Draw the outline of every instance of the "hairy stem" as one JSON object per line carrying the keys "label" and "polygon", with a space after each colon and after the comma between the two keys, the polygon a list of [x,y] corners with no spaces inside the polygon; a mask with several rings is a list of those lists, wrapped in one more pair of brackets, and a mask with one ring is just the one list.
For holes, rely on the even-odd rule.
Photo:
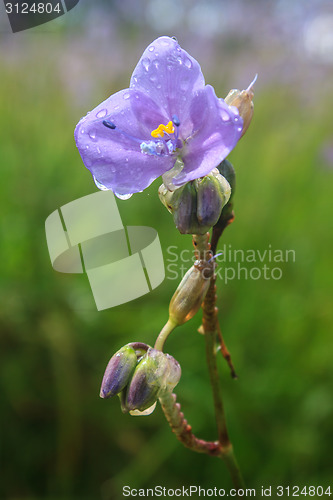
{"label": "hairy stem", "polygon": [[[223,355],[229,363],[232,372],[235,376],[229,353],[226,349],[218,323],[216,303],[216,276],[214,275],[211,279],[209,288],[203,303],[203,327],[206,345],[206,356],[213,395],[216,421],[218,433],[218,441],[206,441],[198,438],[193,434],[192,429],[185,418],[180,406],[176,401],[176,395],[167,390],[162,393],[159,398],[164,413],[169,424],[179,441],[188,448],[194,451],[222,458],[225,462],[237,491],[245,487],[228,433],[216,358],[216,340],[219,335]],[[215,225],[212,238],[212,246],[209,242],[209,234],[203,235],[192,235],[197,259],[208,260],[215,253],[218,241],[223,231],[233,220],[233,211],[221,220],[218,229]],[[162,350],[166,338],[175,327],[169,320],[159,335],[154,347]]]}
{"label": "hairy stem", "polygon": [[228,469],[235,487],[237,490],[244,487],[244,483],[242,477],[233,449],[228,433],[220,382],[218,371],[216,355],[216,338],[219,326],[218,327],[217,309],[215,305],[216,301],[216,294],[215,277],[213,277],[208,291],[203,304],[203,323],[206,345],[206,355],[211,385],[213,394],[215,413],[219,442],[221,446],[221,451],[220,455],[224,460]]}
{"label": "hairy stem", "polygon": [[192,429],[185,418],[181,408],[180,404],[176,402],[176,395],[171,393],[170,391],[165,391],[159,398],[162,408],[172,430],[180,442],[185,446],[196,452],[208,454],[214,456],[219,456],[221,452],[221,447],[219,441],[211,442],[202,440],[198,438],[193,434]]}

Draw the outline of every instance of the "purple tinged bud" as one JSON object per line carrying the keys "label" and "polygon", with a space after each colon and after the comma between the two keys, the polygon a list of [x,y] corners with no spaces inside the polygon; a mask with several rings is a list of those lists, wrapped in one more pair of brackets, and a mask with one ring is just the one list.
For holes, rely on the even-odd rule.
{"label": "purple tinged bud", "polygon": [[198,220],[201,225],[211,227],[216,224],[220,216],[222,209],[230,198],[231,190],[229,183],[222,175],[216,173],[215,175],[209,175],[196,181],[197,185],[197,216]]}
{"label": "purple tinged bud", "polygon": [[151,407],[156,401],[160,393],[165,390],[172,390],[178,382],[180,378],[181,372],[180,366],[176,360],[171,356],[153,348],[149,348],[147,352],[140,361],[137,366],[127,389],[125,398],[123,392],[121,397],[122,403],[122,408],[123,412],[136,410],[143,411]]}
{"label": "purple tinged bud", "polygon": [[169,191],[163,183],[159,189],[159,197],[162,202],[173,215],[175,224],[181,234],[206,234],[210,229],[218,220],[223,208],[230,198],[231,190],[230,186],[227,180],[219,173],[218,169],[213,169],[209,175],[190,182],[179,188],[173,191]]}
{"label": "purple tinged bud", "polygon": [[135,349],[130,345],[126,345],[119,350],[113,355],[108,364],[101,384],[100,395],[101,398],[109,398],[121,392],[128,383],[134,371],[137,364],[137,354]]}
{"label": "purple tinged bud", "polygon": [[178,383],[181,377],[181,367],[177,360],[172,356],[168,354],[165,354],[166,357],[168,361],[168,374],[166,378],[166,389],[170,391],[172,391],[174,388]]}

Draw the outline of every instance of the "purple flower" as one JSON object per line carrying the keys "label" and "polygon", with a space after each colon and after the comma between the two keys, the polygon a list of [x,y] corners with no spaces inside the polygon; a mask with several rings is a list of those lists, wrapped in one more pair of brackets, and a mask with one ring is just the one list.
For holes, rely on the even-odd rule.
{"label": "purple flower", "polygon": [[102,189],[109,189],[124,197],[133,193],[141,191],[150,185],[156,178],[172,169],[177,161],[177,167],[169,174],[173,186],[180,186],[187,182],[206,175],[222,161],[235,146],[241,135],[243,122],[236,108],[228,105],[223,100],[216,97],[214,90],[210,85],[206,85],[198,62],[179,46],[178,42],[174,39],[164,36],[157,39],[145,50],[133,73],[129,88],[118,92],[110,97],[81,119],[75,130],[75,140],[85,166],[90,170],[98,187]]}

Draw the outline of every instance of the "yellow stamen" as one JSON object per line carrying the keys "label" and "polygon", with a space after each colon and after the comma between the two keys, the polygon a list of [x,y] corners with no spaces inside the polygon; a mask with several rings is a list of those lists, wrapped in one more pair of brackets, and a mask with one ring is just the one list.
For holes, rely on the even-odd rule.
{"label": "yellow stamen", "polygon": [[170,122],[166,125],[162,124],[159,125],[157,129],[156,129],[151,132],[151,136],[155,138],[161,137],[162,139],[164,136],[164,132],[170,134],[174,133],[174,128],[173,123],[172,121],[168,121]]}

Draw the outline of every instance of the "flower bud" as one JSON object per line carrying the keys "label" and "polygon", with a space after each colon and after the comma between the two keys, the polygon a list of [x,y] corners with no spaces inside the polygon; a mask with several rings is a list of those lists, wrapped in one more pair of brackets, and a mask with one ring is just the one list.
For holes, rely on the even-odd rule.
{"label": "flower bud", "polygon": [[131,378],[137,364],[138,360],[147,350],[149,346],[141,343],[132,343],[124,346],[113,355],[108,364],[102,381],[100,392],[100,397],[105,398],[109,398],[121,392],[128,383]]}
{"label": "flower bud", "polygon": [[222,209],[229,200],[231,193],[231,189],[229,184],[225,177],[224,177],[219,173],[214,173],[214,175],[209,175],[197,180],[197,217],[200,224],[206,227],[212,227],[217,221],[221,213]]}
{"label": "flower bud", "polygon": [[139,410],[141,412],[152,407],[158,398],[159,394],[166,389],[172,390],[179,381],[181,374],[181,369],[179,363],[171,356],[153,348],[149,348],[147,352],[138,363],[127,389],[122,394],[122,408],[123,412]]}
{"label": "flower bud", "polygon": [[224,101],[230,106],[235,106],[238,110],[240,115],[243,120],[243,128],[241,137],[244,135],[249,126],[252,119],[254,106],[253,101],[254,94],[253,90],[253,86],[257,78],[257,74],[256,76],[247,89],[241,91],[237,89],[231,89]]}
{"label": "flower bud", "polygon": [[209,287],[210,281],[215,269],[215,263],[213,259],[209,261],[200,260],[195,262],[193,266],[187,271],[175,292],[170,302],[169,311],[169,317],[170,321],[177,325],[183,324],[192,318],[198,311],[204,299]]}
{"label": "flower bud", "polygon": [[171,192],[162,184],[159,189],[159,197],[162,202],[173,215],[175,224],[181,234],[205,234],[217,221],[221,213],[223,206],[228,202],[231,191],[230,186],[226,179],[221,175],[216,168],[210,174],[206,176],[187,183]]}

